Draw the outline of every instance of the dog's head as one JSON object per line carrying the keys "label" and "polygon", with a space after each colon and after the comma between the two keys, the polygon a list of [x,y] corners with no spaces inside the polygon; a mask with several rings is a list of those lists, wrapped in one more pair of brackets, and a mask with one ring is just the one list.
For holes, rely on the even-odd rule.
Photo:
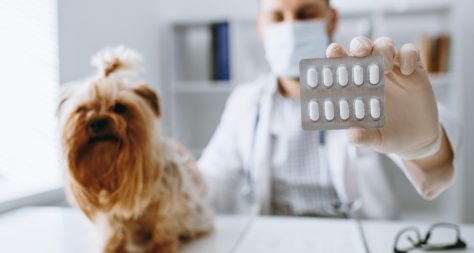
{"label": "dog's head", "polygon": [[150,86],[133,80],[136,74],[134,68],[139,57],[134,52],[121,48],[102,50],[94,59],[99,68],[99,74],[85,81],[76,83],[71,86],[65,86],[58,111],[60,119],[62,146],[75,199],[88,216],[93,216],[94,211],[109,211],[113,209],[130,215],[141,205],[137,202],[152,183],[151,179],[156,178],[152,173],[159,173],[153,163],[158,162],[156,159],[158,132],[159,119],[161,114],[159,98]]}

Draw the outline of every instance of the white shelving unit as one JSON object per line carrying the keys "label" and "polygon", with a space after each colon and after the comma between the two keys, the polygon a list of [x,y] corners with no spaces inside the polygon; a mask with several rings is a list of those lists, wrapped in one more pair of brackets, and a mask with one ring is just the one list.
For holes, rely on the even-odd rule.
{"label": "white shelving unit", "polygon": [[[172,66],[170,73],[171,78],[172,135],[193,151],[198,156],[211,137],[218,123],[227,98],[233,89],[239,84],[254,80],[260,73],[268,71],[262,50],[259,45],[254,19],[247,17],[226,17],[228,18],[175,19],[170,22],[170,39],[171,43],[169,65]],[[229,26],[230,76],[229,81],[217,81],[211,79],[211,37],[210,24],[227,22]]]}

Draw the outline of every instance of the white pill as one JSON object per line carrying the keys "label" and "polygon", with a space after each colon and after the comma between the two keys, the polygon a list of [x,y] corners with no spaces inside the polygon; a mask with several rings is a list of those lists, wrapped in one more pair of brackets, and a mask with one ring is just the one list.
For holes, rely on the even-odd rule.
{"label": "white pill", "polygon": [[328,87],[332,86],[333,82],[333,79],[331,70],[329,68],[325,67],[324,69],[323,67],[323,81],[325,86]]}
{"label": "white pill", "polygon": [[381,113],[380,103],[379,99],[375,98],[371,98],[370,101],[370,113],[372,118],[377,119],[380,117]]}
{"label": "white pill", "polygon": [[354,103],[355,115],[357,119],[363,119],[365,115],[365,113],[364,102],[360,99],[356,99]]}
{"label": "white pill", "polygon": [[325,101],[324,107],[325,111],[325,116],[326,120],[330,121],[334,119],[334,106],[333,102],[328,100],[329,101]]}
{"label": "white pill", "polygon": [[353,80],[356,85],[362,85],[363,83],[364,76],[363,69],[360,65],[355,65],[353,68]]}
{"label": "white pill", "polygon": [[341,100],[340,100],[339,104],[340,118],[343,120],[347,120],[349,117],[349,105],[347,101],[348,100],[343,99]]}
{"label": "white pill", "polygon": [[341,86],[346,86],[348,83],[348,72],[346,66],[339,66],[337,70],[338,77],[338,81]]}
{"label": "white pill", "polygon": [[307,83],[311,88],[315,88],[318,84],[318,79],[317,72],[315,68],[309,68],[307,72]]}
{"label": "white pill", "polygon": [[312,121],[317,121],[319,118],[319,106],[317,102],[313,100],[311,100],[308,105],[309,116]]}
{"label": "white pill", "polygon": [[373,64],[369,66],[369,79],[370,83],[374,85],[378,84],[380,80],[379,73],[379,69],[378,65],[374,64]]}

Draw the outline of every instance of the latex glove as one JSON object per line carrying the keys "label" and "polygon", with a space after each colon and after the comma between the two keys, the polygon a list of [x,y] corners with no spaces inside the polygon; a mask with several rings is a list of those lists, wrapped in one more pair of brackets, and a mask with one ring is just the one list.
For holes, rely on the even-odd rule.
{"label": "latex glove", "polygon": [[360,57],[372,55],[384,55],[385,83],[385,108],[386,122],[383,128],[362,129],[358,128],[348,129],[348,137],[356,144],[383,153],[395,153],[405,160],[421,159],[433,155],[441,148],[442,133],[439,121],[436,101],[429,78],[420,61],[418,48],[412,44],[404,44],[397,53],[392,39],[385,37],[379,38],[373,42],[366,37],[356,37],[350,43],[350,53],[341,46],[334,43],[329,46],[326,53],[328,57],[341,57],[349,55]]}

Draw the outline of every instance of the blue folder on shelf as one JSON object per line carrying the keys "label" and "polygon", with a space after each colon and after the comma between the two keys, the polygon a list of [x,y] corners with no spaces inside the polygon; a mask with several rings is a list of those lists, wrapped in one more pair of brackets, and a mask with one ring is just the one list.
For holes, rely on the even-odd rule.
{"label": "blue folder on shelf", "polygon": [[212,79],[219,81],[230,81],[230,65],[229,34],[229,22],[223,22],[221,23],[216,23],[211,25],[212,33]]}

